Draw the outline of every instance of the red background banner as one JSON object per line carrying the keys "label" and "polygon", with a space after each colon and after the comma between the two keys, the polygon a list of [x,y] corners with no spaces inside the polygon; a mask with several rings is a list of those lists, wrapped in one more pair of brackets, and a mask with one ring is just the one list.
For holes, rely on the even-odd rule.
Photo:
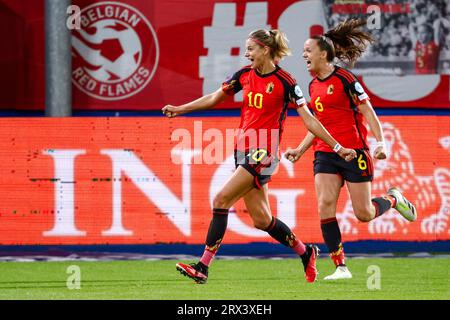
{"label": "red background banner", "polygon": [[[212,198],[234,169],[230,150],[234,142],[226,132],[237,127],[239,118],[144,118],[74,118],[58,119],[18,118],[0,119],[0,133],[2,144],[0,151],[0,192],[2,199],[0,206],[0,245],[77,244],[136,244],[179,243],[202,244],[210,221]],[[410,117],[393,117],[381,117],[389,151],[388,159],[375,162],[374,196],[384,194],[389,187],[396,184],[418,208],[418,220],[410,224],[393,210],[369,223],[358,222],[353,214],[346,189],[342,189],[337,211],[337,216],[345,241],[368,240],[429,241],[450,239],[449,213],[450,195],[450,118],[445,116]],[[304,241],[322,242],[313,182],[312,163],[312,150],[295,164],[283,160],[270,185],[270,202],[273,213],[291,226],[296,234]],[[264,232],[254,229],[243,204],[239,201],[230,215],[226,243],[247,243],[261,241],[273,241]],[[297,145],[306,132],[299,118],[289,117],[281,149]]]}
{"label": "red background banner", "polygon": [[[245,39],[250,31],[259,28],[279,28],[286,32],[294,52],[293,56],[282,62],[282,66],[295,76],[305,92],[311,77],[307,73],[301,55],[303,43],[311,33],[324,30],[324,14],[321,1],[213,1],[205,0],[186,2],[160,0],[150,1],[127,0],[114,2],[87,0],[76,0],[72,3],[81,7],[84,17],[91,17],[92,23],[82,27],[85,43],[91,43],[85,54],[86,62],[94,63],[89,78],[82,79],[78,71],[80,51],[74,52],[74,86],[73,105],[75,110],[157,110],[167,103],[178,104],[189,101],[218,88],[221,81],[247,63],[243,56]],[[5,44],[0,53],[0,97],[0,109],[19,110],[44,110],[45,97],[44,0],[0,0],[0,34]],[[375,107],[393,107],[450,108],[448,75],[399,76],[364,76],[361,80],[371,97]],[[102,99],[80,90],[80,81],[88,85],[88,79],[98,77],[97,89],[105,85]],[[154,32],[154,38],[144,24],[133,26],[129,18],[134,14],[145,18]],[[134,52],[136,70],[122,73],[120,58],[132,65],[126,58],[132,57]],[[130,90],[131,94],[108,95],[107,84],[115,84],[122,83],[125,89],[116,87],[119,92]],[[109,18],[95,9],[109,5],[114,10],[121,7],[117,14]],[[239,101],[226,103],[220,108],[239,108]],[[148,68],[148,74],[140,68]],[[126,89],[125,81],[130,88]],[[125,6],[129,10],[124,13]],[[88,5],[92,10],[89,14]]]}

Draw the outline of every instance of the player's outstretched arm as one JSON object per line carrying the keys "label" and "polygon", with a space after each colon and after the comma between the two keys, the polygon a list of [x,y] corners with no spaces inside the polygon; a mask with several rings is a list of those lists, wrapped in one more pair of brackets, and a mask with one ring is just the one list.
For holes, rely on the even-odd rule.
{"label": "player's outstretched arm", "polygon": [[285,158],[292,162],[295,162],[300,159],[300,158],[312,145],[315,135],[310,132],[307,133],[307,134],[300,144],[294,149],[288,148],[285,153]]}
{"label": "player's outstretched arm", "polygon": [[348,149],[340,145],[329,133],[323,126],[311,113],[305,103],[297,109],[297,110],[308,130],[331,147],[341,157],[347,161],[350,161],[356,158],[356,151],[352,149]]}
{"label": "player's outstretched arm", "polygon": [[367,122],[372,133],[375,137],[377,141],[377,145],[374,151],[374,158],[379,159],[386,159],[387,156],[386,151],[386,146],[384,140],[383,130],[377,115],[371,105],[370,101],[367,101],[358,106],[359,110],[363,115]]}
{"label": "player's outstretched arm", "polygon": [[179,106],[167,105],[162,108],[162,113],[170,118],[195,111],[197,111],[209,109],[215,106],[226,99],[227,95],[221,88],[216,91],[210,94],[204,96],[188,103]]}

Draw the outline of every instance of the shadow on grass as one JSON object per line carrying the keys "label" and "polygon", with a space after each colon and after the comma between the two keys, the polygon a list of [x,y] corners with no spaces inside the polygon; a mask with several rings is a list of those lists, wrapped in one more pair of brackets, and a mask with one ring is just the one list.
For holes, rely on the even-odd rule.
{"label": "shadow on grass", "polygon": [[[177,278],[156,279],[134,280],[113,279],[103,280],[82,280],[81,283],[83,287],[108,287],[121,286],[119,287],[128,286],[150,286],[156,284],[160,284],[169,283],[173,284],[180,283],[193,282],[193,280],[187,278],[179,277]],[[0,281],[0,290],[14,289],[53,288],[67,288],[67,282],[59,280],[38,280],[34,281]],[[279,281],[280,277],[259,277],[261,278],[246,279],[242,279],[216,278],[209,281],[216,284],[223,283],[229,284],[233,282],[241,283],[241,281],[250,282],[256,282]],[[293,278],[290,280],[303,282],[304,278],[299,278],[297,279]]]}

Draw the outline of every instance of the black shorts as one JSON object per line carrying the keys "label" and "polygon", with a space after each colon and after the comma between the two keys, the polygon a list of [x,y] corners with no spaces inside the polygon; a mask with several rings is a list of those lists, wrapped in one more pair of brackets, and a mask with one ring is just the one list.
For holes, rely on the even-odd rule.
{"label": "black shorts", "polygon": [[269,182],[278,165],[279,161],[277,157],[272,156],[266,149],[257,149],[244,152],[236,150],[234,151],[235,165],[236,169],[239,165],[241,166],[254,176],[254,182],[256,188],[261,189],[263,185]]}
{"label": "black shorts", "polygon": [[373,161],[368,151],[363,149],[354,149],[357,153],[357,157],[348,163],[336,153],[316,151],[315,153],[314,168],[314,175],[321,173],[339,174],[345,181],[354,182],[365,182],[373,180]]}

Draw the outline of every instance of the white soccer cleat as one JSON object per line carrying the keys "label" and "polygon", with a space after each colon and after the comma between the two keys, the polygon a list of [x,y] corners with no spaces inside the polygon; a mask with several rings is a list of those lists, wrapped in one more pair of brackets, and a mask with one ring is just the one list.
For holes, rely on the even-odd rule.
{"label": "white soccer cleat", "polygon": [[346,279],[350,279],[352,278],[352,274],[351,273],[346,266],[338,266],[333,274],[330,275],[325,277],[324,280],[333,280]]}
{"label": "white soccer cleat", "polygon": [[387,192],[388,195],[393,196],[396,200],[396,205],[394,209],[395,209],[406,219],[411,222],[416,220],[417,218],[417,212],[415,206],[409,201],[404,197],[398,189],[394,187],[395,188],[390,188]]}

